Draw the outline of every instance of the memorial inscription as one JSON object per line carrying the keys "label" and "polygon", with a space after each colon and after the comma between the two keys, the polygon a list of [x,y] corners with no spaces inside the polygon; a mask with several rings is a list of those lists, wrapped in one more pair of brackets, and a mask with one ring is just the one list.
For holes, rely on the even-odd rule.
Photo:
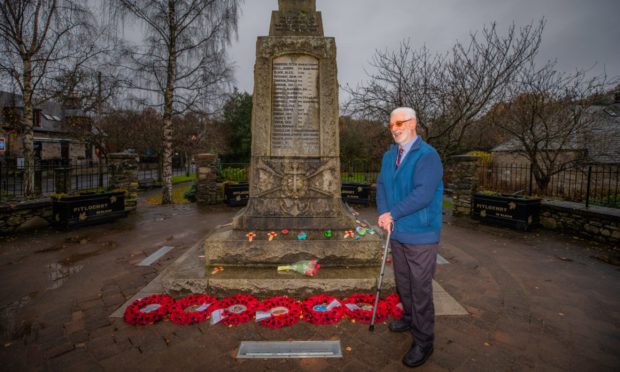
{"label": "memorial inscription", "polygon": [[272,113],[271,156],[290,156],[315,157],[320,155],[319,95],[318,83],[319,79],[319,61],[314,57],[308,55],[294,54],[290,54],[277,57],[273,61],[273,90]]}
{"label": "memorial inscription", "polygon": [[315,14],[308,14],[299,12],[301,13],[293,13],[285,15],[278,15],[274,25],[276,32],[281,34],[289,32],[301,33],[316,34],[320,32],[321,28],[318,22]]}

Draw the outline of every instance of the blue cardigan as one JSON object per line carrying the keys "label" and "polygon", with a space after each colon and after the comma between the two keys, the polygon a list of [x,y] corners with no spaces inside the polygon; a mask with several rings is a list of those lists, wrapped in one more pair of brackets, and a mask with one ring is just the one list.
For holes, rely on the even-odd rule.
{"label": "blue cardigan", "polygon": [[384,154],[380,175],[377,181],[377,205],[379,214],[390,212],[394,221],[394,229],[390,238],[402,243],[411,244],[435,244],[439,242],[440,232],[442,224],[442,210],[443,188],[442,180],[443,170],[440,157],[435,149],[419,137],[398,168],[395,167],[398,148],[397,144],[391,146],[389,150]]}

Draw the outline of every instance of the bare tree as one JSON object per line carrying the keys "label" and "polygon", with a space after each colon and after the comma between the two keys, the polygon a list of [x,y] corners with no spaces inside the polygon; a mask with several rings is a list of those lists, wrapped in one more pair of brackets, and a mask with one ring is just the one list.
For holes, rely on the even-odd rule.
{"label": "bare tree", "polygon": [[24,162],[24,195],[32,195],[34,191],[33,112],[34,105],[37,99],[44,100],[47,93],[45,87],[49,82],[50,78],[62,74],[68,60],[86,60],[94,53],[89,44],[92,18],[83,1],[73,0],[3,0],[0,4],[0,72],[4,81],[17,89],[24,99],[24,113],[21,120],[20,130],[23,134]]}
{"label": "bare tree", "polygon": [[532,62],[520,69],[518,74],[508,88],[508,101],[499,105],[493,112],[493,119],[497,125],[511,135],[512,140],[506,144],[511,151],[522,156],[530,162],[533,175],[539,189],[545,191],[553,175],[567,168],[588,160],[588,153],[585,149],[589,142],[590,147],[602,146],[605,139],[590,137],[591,129],[598,120],[597,113],[592,111],[591,107],[606,89],[610,86],[605,75],[589,77],[586,71],[578,71],[571,74],[558,72],[555,67],[555,62],[551,61],[539,68]]}
{"label": "bare tree", "polygon": [[130,67],[137,77],[132,87],[157,96],[158,106],[162,107],[163,125],[162,143],[163,151],[163,174],[162,203],[167,204],[172,203],[173,116],[197,108],[208,111],[213,95],[221,91],[222,85],[231,81],[231,68],[225,61],[225,48],[236,28],[239,12],[239,0],[112,0],[111,12],[119,18],[128,15],[140,22],[145,31],[144,46],[134,46],[128,50],[131,59]]}
{"label": "bare tree", "polygon": [[517,29],[513,24],[504,35],[499,35],[495,24],[484,28],[480,34],[471,34],[468,43],[456,42],[450,52],[442,54],[433,54],[425,47],[414,51],[409,41],[404,41],[397,51],[377,51],[371,63],[374,70],[367,81],[354,88],[346,87],[351,97],[346,106],[347,111],[356,116],[369,119],[385,121],[391,110],[400,106],[414,107],[418,115],[418,128],[428,141],[435,146],[444,158],[461,150],[461,143],[468,129],[494,104],[503,98],[505,88],[522,65],[538,52],[545,21]]}

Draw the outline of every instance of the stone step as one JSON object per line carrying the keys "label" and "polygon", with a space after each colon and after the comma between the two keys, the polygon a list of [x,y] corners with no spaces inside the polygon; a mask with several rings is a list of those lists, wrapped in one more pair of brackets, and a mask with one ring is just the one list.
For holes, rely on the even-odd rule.
{"label": "stone step", "polygon": [[249,242],[243,231],[227,228],[215,230],[205,241],[205,255],[207,264],[215,266],[265,266],[269,267],[296,262],[300,260],[316,259],[325,267],[354,267],[370,267],[379,266],[383,251],[381,238],[377,235],[366,234],[357,240],[350,238],[344,238],[343,231],[335,231],[332,239],[324,239],[322,231],[308,231],[308,240],[297,240],[294,236],[278,237],[272,241],[268,241],[266,232],[257,233],[253,241]]}
{"label": "stone step", "polygon": [[[323,293],[342,293],[349,294],[357,292],[376,292],[376,284],[380,271],[380,267],[333,267],[321,268],[315,277],[309,277],[293,272],[277,272],[276,267],[270,268],[251,268],[227,267],[222,271],[214,275],[208,268],[205,278],[208,282],[209,293],[259,293],[263,295],[267,293],[295,295],[303,297],[309,295]],[[386,267],[383,283],[383,289],[390,292],[394,292],[394,278],[391,265]]]}
{"label": "stone step", "polygon": [[[376,284],[380,270],[380,266],[361,267],[321,267],[315,277],[308,277],[292,272],[277,272],[277,266],[265,267],[243,267],[225,266],[223,271],[213,274],[213,266],[206,267],[201,242],[192,247],[162,273],[161,283],[165,292],[178,294],[191,293],[229,294],[234,293],[251,293],[258,294],[262,297],[271,294],[309,295],[315,293],[338,293],[371,292],[376,290]],[[387,291],[394,292],[394,282],[392,268],[388,263],[384,277],[383,288]]]}

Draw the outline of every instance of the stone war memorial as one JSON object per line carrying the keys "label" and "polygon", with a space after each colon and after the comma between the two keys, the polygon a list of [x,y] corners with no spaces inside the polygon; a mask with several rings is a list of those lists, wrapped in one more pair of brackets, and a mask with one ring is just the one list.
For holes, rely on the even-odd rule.
{"label": "stone war memorial", "polygon": [[[199,269],[196,258],[187,257],[189,269],[177,268],[176,273],[166,279],[168,290],[201,292],[236,291],[271,291],[293,293],[323,291],[371,290],[375,286],[382,254],[382,241],[376,232],[363,233],[371,228],[366,222],[358,220],[341,200],[341,182],[338,127],[339,109],[335,39],[324,36],[321,13],[316,11],[315,0],[279,0],[279,10],[272,13],[269,36],[259,37],[256,46],[252,123],[252,142],[250,176],[250,195],[247,207],[241,210],[227,227],[217,229],[204,241],[204,261]],[[290,264],[300,260],[317,260],[322,267],[312,279],[295,273],[277,273],[276,266]]]}

